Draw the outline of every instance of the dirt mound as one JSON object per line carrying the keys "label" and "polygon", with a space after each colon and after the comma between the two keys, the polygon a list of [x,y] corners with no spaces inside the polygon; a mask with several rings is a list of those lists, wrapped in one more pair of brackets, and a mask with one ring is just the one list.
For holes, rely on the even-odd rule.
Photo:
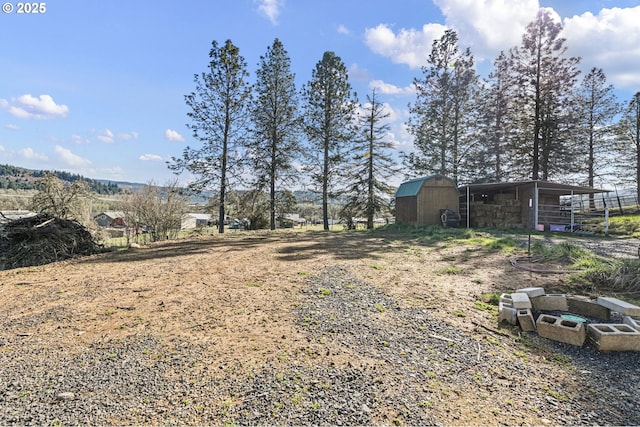
{"label": "dirt mound", "polygon": [[45,214],[39,214],[34,216],[12,220],[5,218],[0,223],[0,269],[4,270],[21,267],[41,265],[74,257],[94,254],[100,251],[100,245],[97,244],[88,230],[76,221],[58,218]]}

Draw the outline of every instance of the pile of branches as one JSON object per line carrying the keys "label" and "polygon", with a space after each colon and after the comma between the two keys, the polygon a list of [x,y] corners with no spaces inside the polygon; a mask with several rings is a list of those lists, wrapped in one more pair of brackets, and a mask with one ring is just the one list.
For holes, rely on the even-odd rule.
{"label": "pile of branches", "polygon": [[101,248],[87,229],[76,221],[58,218],[45,214],[39,214],[34,216],[11,220],[6,218],[1,218],[0,229],[0,269],[9,269],[21,267],[41,265],[80,256],[90,255],[99,252]]}

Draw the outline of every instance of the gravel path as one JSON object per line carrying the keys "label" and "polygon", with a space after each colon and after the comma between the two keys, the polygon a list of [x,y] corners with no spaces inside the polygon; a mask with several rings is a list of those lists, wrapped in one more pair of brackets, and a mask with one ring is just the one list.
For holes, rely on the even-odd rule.
{"label": "gravel path", "polygon": [[546,424],[591,424],[640,425],[640,408],[637,398],[640,370],[636,353],[600,354],[588,346],[577,348],[532,337],[527,338],[535,348],[550,348],[555,359],[565,364],[571,381],[559,382],[550,366],[503,348],[511,338],[481,330],[471,336],[443,320],[432,318],[426,309],[401,308],[395,300],[358,279],[341,267],[328,267],[309,279],[304,295],[304,303],[296,308],[295,317],[308,342],[306,357],[287,355],[286,350],[257,365],[233,359],[222,365],[209,365],[205,349],[184,341],[160,342],[149,335],[96,344],[86,348],[50,348],[36,336],[12,337],[0,335],[0,425],[116,425],[145,424],[180,425],[190,424],[291,425],[424,425],[441,424],[445,414],[449,425],[461,417],[465,423],[490,424],[493,415],[497,423],[518,424],[534,419]]}
{"label": "gravel path", "polygon": [[[618,258],[637,258],[640,241],[639,239],[621,238],[612,238],[592,237],[576,235],[569,235],[561,237],[533,235],[531,241],[541,241],[549,245],[557,244],[565,242],[569,242],[581,246],[598,254]],[[514,235],[513,238],[520,242],[521,246],[526,248],[528,243],[528,236]]]}

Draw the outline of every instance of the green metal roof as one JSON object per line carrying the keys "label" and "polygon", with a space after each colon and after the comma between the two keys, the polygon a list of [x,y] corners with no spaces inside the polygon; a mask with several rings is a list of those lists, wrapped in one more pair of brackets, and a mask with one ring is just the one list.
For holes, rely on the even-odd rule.
{"label": "green metal roof", "polygon": [[401,184],[396,192],[395,197],[406,197],[417,196],[424,183],[430,179],[435,178],[447,179],[452,182],[453,187],[457,189],[456,184],[451,179],[441,175],[432,175],[414,179]]}

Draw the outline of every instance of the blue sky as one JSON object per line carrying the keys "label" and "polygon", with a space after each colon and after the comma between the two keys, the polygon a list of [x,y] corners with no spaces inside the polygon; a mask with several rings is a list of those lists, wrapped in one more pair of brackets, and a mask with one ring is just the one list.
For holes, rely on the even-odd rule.
{"label": "blue sky", "polygon": [[640,86],[640,0],[281,0],[49,0],[42,14],[16,14],[18,2],[8,1],[15,11],[0,16],[0,162],[28,168],[63,170],[99,179],[164,183],[173,176],[165,164],[173,156],[179,156],[186,145],[198,146],[188,131],[184,95],[194,90],[193,75],[206,69],[211,42],[231,39],[248,63],[252,81],[257,63],[277,36],[289,53],[299,89],[308,79],[324,51],[333,50],[349,68],[351,84],[362,101],[374,86],[391,115],[392,137],[399,151],[410,151],[413,144],[403,125],[408,116],[407,105],[415,99],[410,85],[428,56],[433,40],[440,37],[448,27],[457,30],[462,48],[470,46],[481,75],[486,73],[498,52],[519,44],[526,24],[533,20],[539,7],[551,8],[562,23],[570,54],[582,57],[581,69],[602,67],[621,100],[627,102]]}

